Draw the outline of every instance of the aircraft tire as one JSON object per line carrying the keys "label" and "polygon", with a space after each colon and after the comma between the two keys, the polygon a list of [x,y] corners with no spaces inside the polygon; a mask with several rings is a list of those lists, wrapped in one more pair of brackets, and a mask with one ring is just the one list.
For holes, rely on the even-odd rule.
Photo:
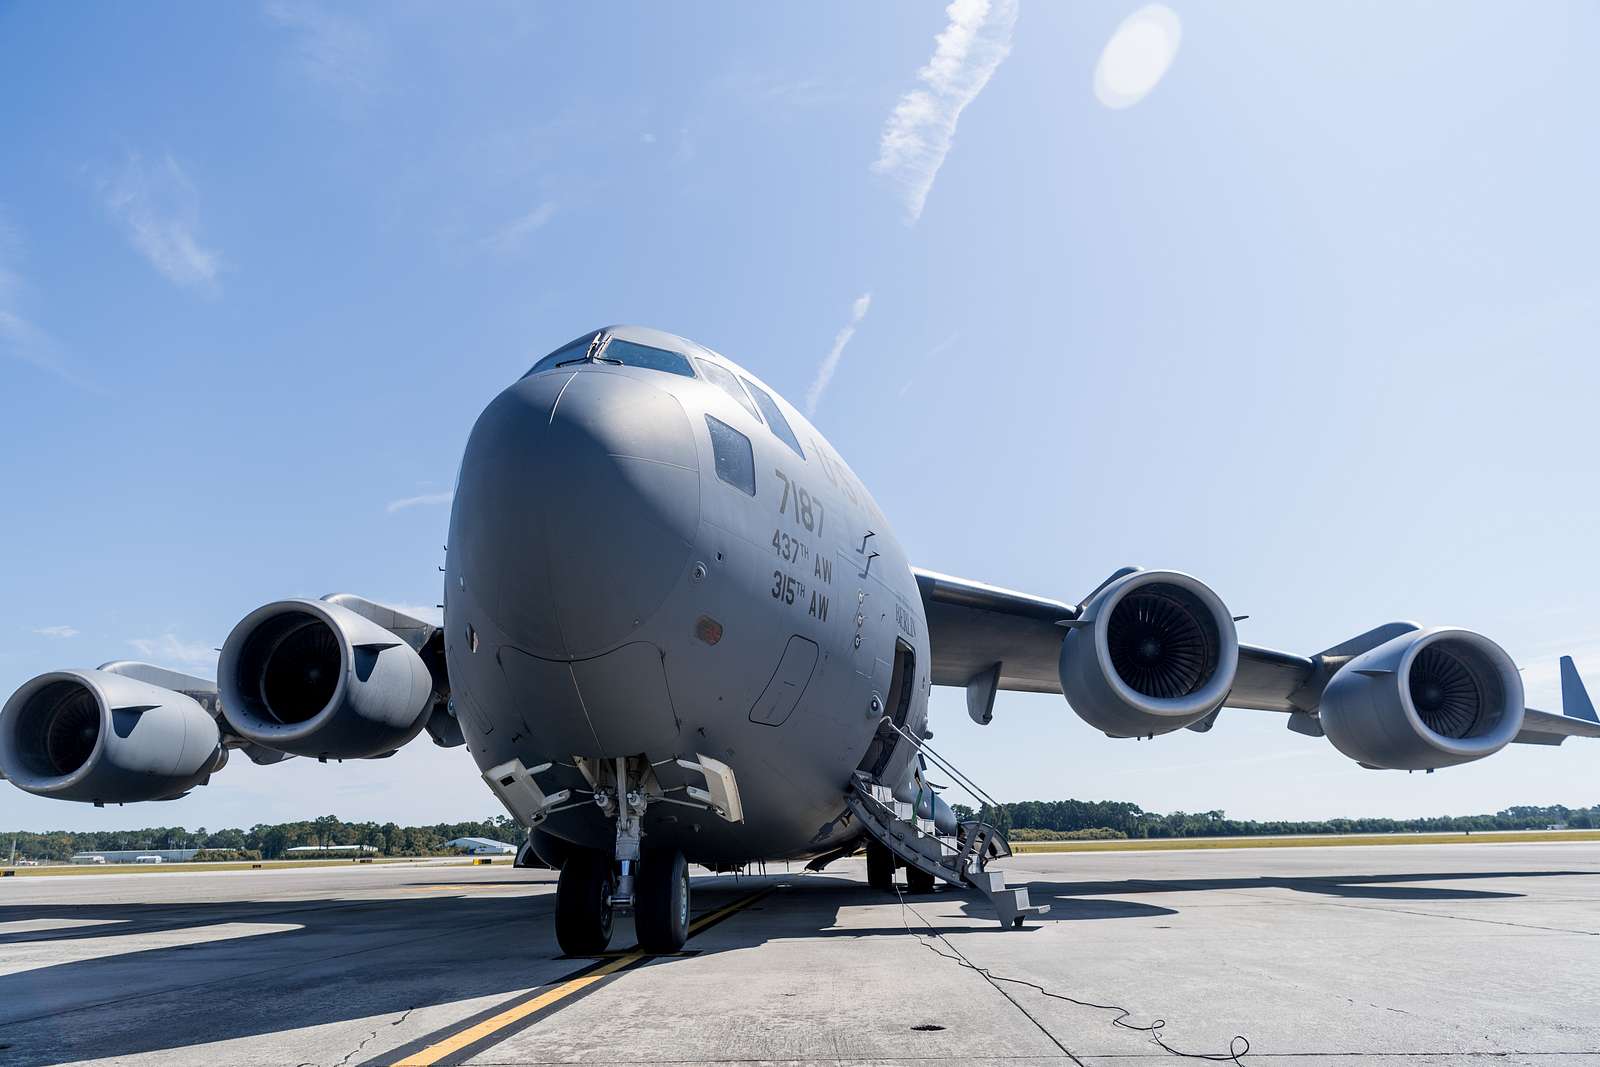
{"label": "aircraft tire", "polygon": [[647,852],[641,858],[635,886],[635,926],[640,948],[648,953],[668,954],[678,952],[686,942],[689,928],[690,892],[687,861],[680,851]]}
{"label": "aircraft tire", "polygon": [[908,866],[906,872],[907,888],[909,893],[920,895],[934,893],[936,886],[935,877],[916,868]]}
{"label": "aircraft tire", "polygon": [[604,951],[611,940],[613,916],[610,900],[616,884],[610,857],[592,850],[573,851],[562,866],[558,880],[555,917],[557,940],[564,953],[570,956],[594,955]]}
{"label": "aircraft tire", "polygon": [[867,871],[869,887],[884,892],[893,892],[896,862],[894,857],[887,847],[874,840],[869,840],[866,845]]}

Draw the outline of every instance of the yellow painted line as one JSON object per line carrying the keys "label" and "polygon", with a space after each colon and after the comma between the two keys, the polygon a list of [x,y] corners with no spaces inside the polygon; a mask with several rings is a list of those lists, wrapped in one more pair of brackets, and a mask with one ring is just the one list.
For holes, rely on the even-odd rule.
{"label": "yellow painted line", "polygon": [[[398,1062],[394,1067],[430,1067],[450,1055],[478,1042],[544,1008],[565,999],[616,972],[631,966],[648,957],[646,953],[635,951],[607,962],[597,968],[469,1027]],[[761,890],[731,903],[692,922],[689,929],[690,935],[754,903],[766,894],[767,890]]]}
{"label": "yellow painted line", "polygon": [[489,1036],[534,1012],[564,999],[611,974],[644,958],[643,953],[634,953],[606,963],[594,971],[567,982],[536,997],[518,1004],[421,1051],[399,1062],[398,1067],[429,1067],[445,1057]]}

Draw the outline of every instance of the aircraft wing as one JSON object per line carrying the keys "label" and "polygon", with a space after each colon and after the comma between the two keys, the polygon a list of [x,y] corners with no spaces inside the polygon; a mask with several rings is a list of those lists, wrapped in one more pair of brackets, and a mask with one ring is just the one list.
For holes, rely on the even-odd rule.
{"label": "aircraft wing", "polygon": [[[1082,609],[1077,605],[921,569],[913,568],[924,603],[933,658],[932,684],[965,688],[973,678],[1000,665],[998,688],[1002,690],[1062,694],[1058,660],[1066,628],[1060,623],[1077,619]],[[1238,676],[1227,706],[1288,712],[1304,710],[1291,699],[1313,676],[1317,667],[1310,658],[1241,644]]]}
{"label": "aircraft wing", "polygon": [[[923,602],[931,647],[933,684],[967,689],[969,712],[976,721],[988,722],[995,690],[1064,694],[1059,664],[1064,636],[1082,619],[1093,594],[1080,605],[913,567]],[[1339,669],[1356,657],[1420,628],[1412,622],[1388,623],[1314,655],[1308,656],[1239,643],[1237,672],[1222,707],[1289,713],[1291,729],[1314,735],[1323,734],[1316,718],[1325,688]],[[1527,709],[1515,743],[1558,744],[1568,736],[1600,737],[1600,725],[1569,657],[1562,662],[1566,715]],[[1190,729],[1209,730],[1214,714],[1192,724]]]}

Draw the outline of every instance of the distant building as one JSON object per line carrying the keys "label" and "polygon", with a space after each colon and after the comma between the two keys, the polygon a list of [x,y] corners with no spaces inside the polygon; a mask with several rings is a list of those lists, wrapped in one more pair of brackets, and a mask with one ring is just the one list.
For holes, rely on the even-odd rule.
{"label": "distant building", "polygon": [[312,845],[291,847],[284,850],[284,855],[296,858],[302,858],[307,856],[368,854],[378,852],[377,847],[355,844],[322,846]]}
{"label": "distant building", "polygon": [[471,855],[493,855],[516,854],[517,846],[481,837],[462,837],[446,842],[446,847]]}
{"label": "distant building", "polygon": [[1549,824],[1546,828],[1549,831],[1564,831],[1569,828],[1567,823],[1563,822]]}
{"label": "distant building", "polygon": [[193,859],[200,850],[196,848],[184,849],[100,850],[77,853],[72,856],[70,862],[76,864],[134,863],[185,862]]}

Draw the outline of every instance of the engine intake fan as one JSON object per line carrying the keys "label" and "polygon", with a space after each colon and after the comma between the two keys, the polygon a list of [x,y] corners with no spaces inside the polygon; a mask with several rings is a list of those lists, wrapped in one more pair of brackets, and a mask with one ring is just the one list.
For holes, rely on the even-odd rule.
{"label": "engine intake fan", "polygon": [[1219,707],[1232,687],[1237,668],[1238,646],[1234,622],[1222,602],[1207,586],[1189,575],[1168,571],[1139,571],[1114,580],[1094,594],[1062,643],[1059,666],[1062,688],[1075,713],[1114,738],[1169,733],[1204,718]]}
{"label": "engine intake fan", "polygon": [[105,670],[63,670],[40,675],[21,686],[0,710],[0,771],[19,788],[39,796],[97,803],[127,803],[176,797],[205,782],[227,760],[217,725],[209,712],[188,695]]}
{"label": "engine intake fan", "polygon": [[425,724],[433,702],[433,679],[419,654],[395,633],[335,602],[297,599],[269,603],[246,616],[227,637],[219,662],[218,683],[226,722],[239,735],[267,748],[315,758],[364,758],[388,754],[416,737]]}
{"label": "engine intake fan", "polygon": [[1403,634],[1349,661],[1333,676],[1322,696],[1319,715],[1325,734],[1340,752],[1370,768],[1428,770],[1479,760],[1500,750],[1521,731],[1525,711],[1520,673],[1504,650],[1487,638],[1467,630],[1440,628]]}

